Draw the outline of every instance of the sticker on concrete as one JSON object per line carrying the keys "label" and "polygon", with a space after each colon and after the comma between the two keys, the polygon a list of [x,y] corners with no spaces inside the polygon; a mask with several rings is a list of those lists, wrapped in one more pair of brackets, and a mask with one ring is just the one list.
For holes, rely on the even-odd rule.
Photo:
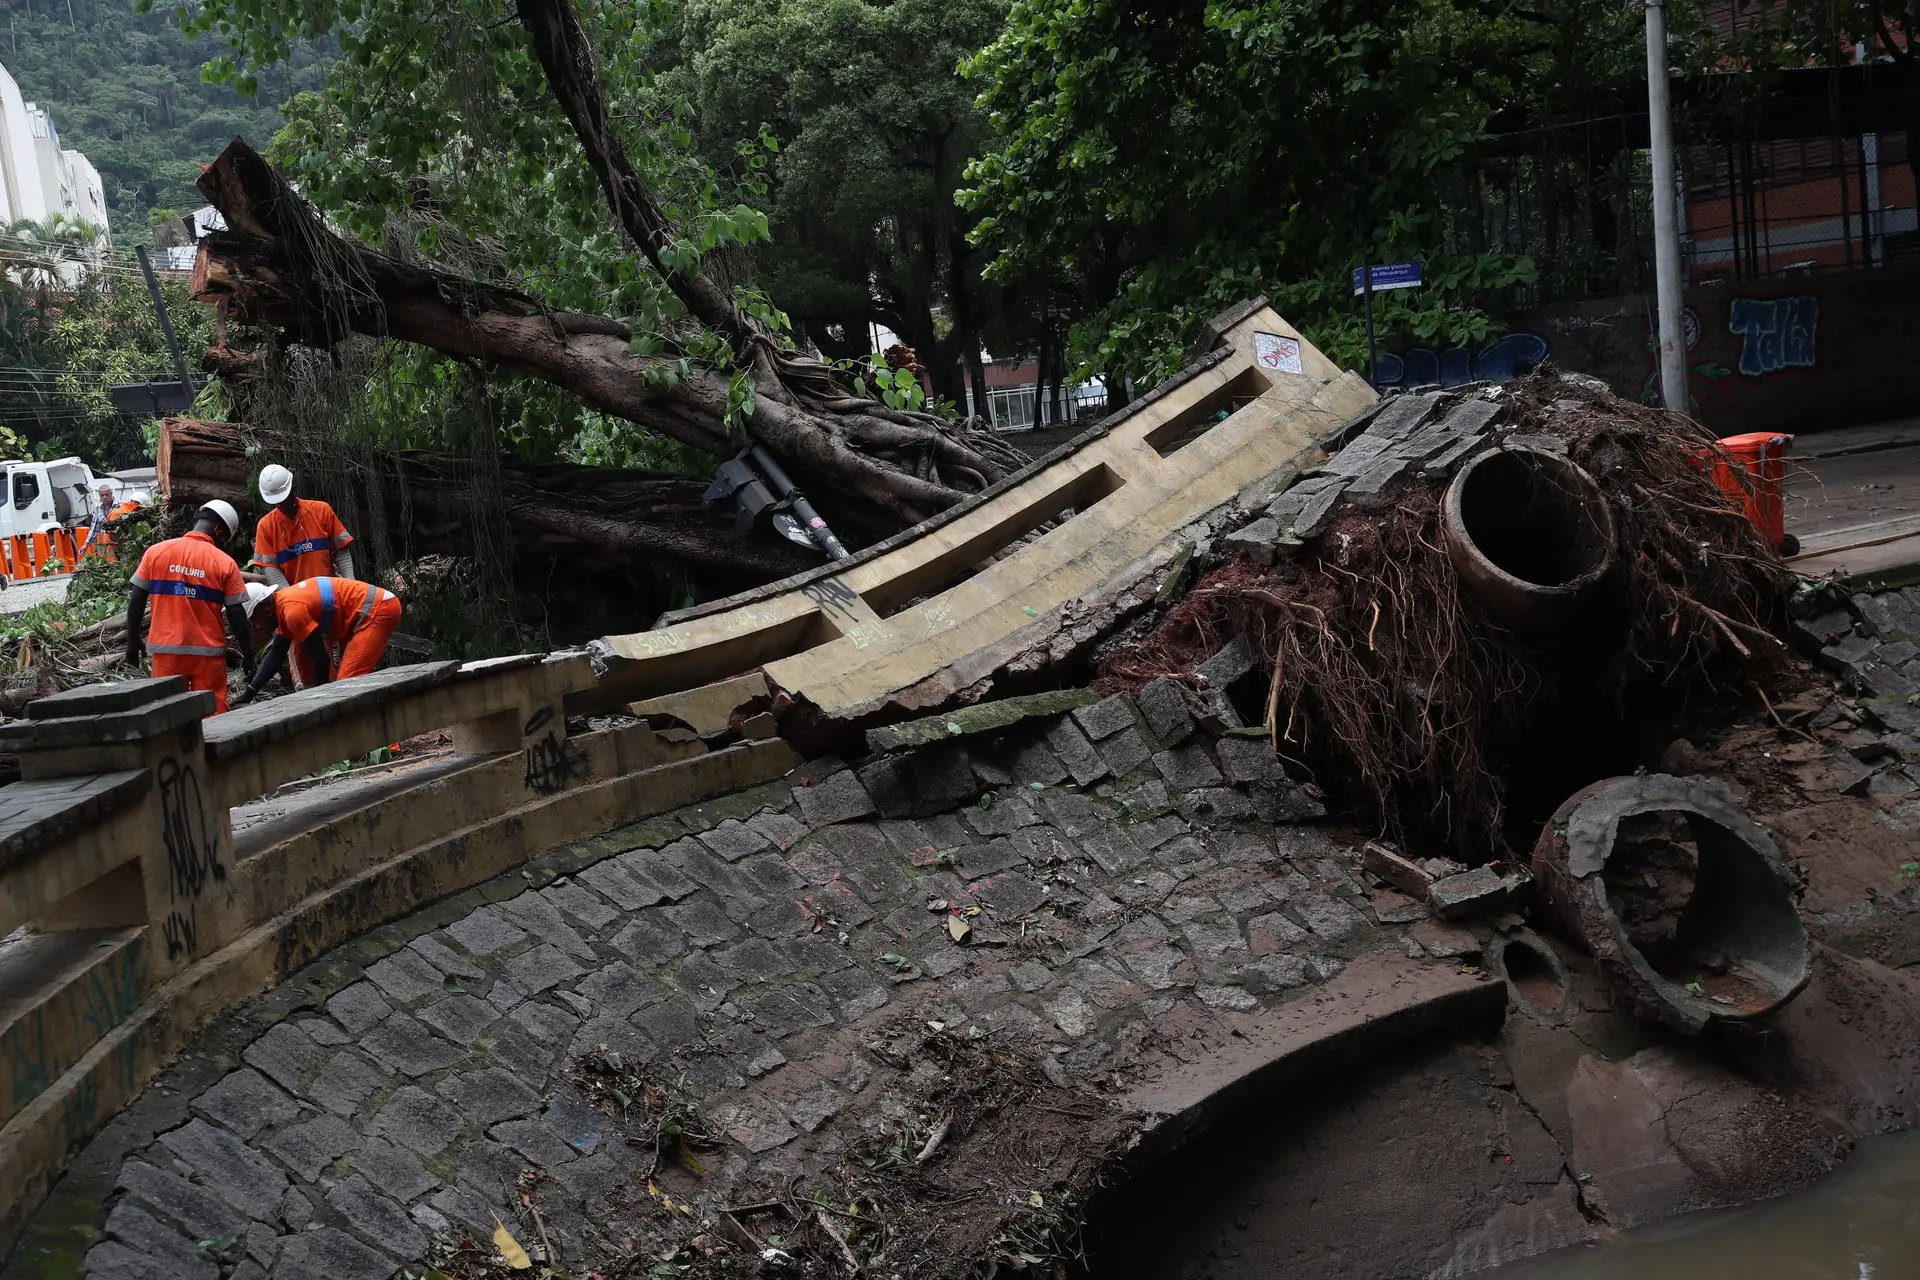
{"label": "sticker on concrete", "polygon": [[1301,344],[1299,339],[1265,332],[1256,332],[1254,336],[1256,361],[1261,368],[1298,374],[1303,372],[1301,358]]}

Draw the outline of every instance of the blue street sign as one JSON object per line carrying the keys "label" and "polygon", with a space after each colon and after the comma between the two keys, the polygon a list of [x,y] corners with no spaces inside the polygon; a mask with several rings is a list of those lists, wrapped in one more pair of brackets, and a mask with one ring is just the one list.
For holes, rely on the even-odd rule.
{"label": "blue street sign", "polygon": [[[1422,268],[1420,262],[1376,265],[1371,268],[1371,287],[1373,292],[1420,287],[1422,283]],[[1352,272],[1352,286],[1354,295],[1359,297],[1364,291],[1361,270],[1356,268]]]}

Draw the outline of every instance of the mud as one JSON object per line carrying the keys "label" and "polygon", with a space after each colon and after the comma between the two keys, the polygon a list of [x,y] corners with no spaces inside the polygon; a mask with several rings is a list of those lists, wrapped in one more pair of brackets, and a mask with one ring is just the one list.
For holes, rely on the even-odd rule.
{"label": "mud", "polygon": [[1682,918],[1691,900],[1699,868],[1699,848],[1686,817],[1677,813],[1649,812],[1621,819],[1613,853],[1602,873],[1609,904],[1620,920],[1630,942],[1658,968],[1663,969],[1678,958],[1676,953]]}

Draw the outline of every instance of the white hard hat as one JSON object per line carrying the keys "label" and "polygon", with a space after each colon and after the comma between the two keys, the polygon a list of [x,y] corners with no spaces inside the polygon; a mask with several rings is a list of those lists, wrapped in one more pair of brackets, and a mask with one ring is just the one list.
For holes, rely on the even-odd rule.
{"label": "white hard hat", "polygon": [[259,487],[262,499],[268,504],[277,506],[289,497],[293,489],[294,477],[289,469],[279,464],[270,464],[261,471],[259,477]]}
{"label": "white hard hat", "polygon": [[204,512],[212,512],[225,524],[229,537],[237,533],[240,521],[236,509],[227,501],[215,499],[204,504],[200,510]]}
{"label": "white hard hat", "polygon": [[273,594],[278,590],[278,586],[259,583],[246,583],[247,598],[245,606],[246,613],[250,616],[261,603],[270,599]]}

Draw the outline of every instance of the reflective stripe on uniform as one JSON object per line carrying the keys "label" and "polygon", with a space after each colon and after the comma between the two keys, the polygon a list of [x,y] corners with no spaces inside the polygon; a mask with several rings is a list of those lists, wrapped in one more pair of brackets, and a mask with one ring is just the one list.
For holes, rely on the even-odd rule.
{"label": "reflective stripe on uniform", "polygon": [[293,544],[274,555],[273,562],[277,565],[282,565],[303,555],[318,551],[334,549],[330,538],[311,538]]}
{"label": "reflective stripe on uniform", "polygon": [[361,608],[356,616],[355,625],[357,630],[358,625],[370,616],[375,605],[384,601],[390,594],[383,589],[377,588],[370,588],[365,597]]}
{"label": "reflective stripe on uniform", "polygon": [[149,653],[207,657],[225,657],[226,647],[213,647],[186,645],[160,644],[150,644],[146,647]]}
{"label": "reflective stripe on uniform", "polygon": [[323,641],[329,642],[333,640],[333,622],[335,607],[335,601],[332,578],[322,577],[316,580],[321,609],[320,631]]}
{"label": "reflective stripe on uniform", "polygon": [[[222,605],[233,602],[218,588],[193,584],[178,580],[159,580],[146,585],[149,594],[183,596],[193,599]],[[243,602],[246,596],[242,595],[237,598]]]}

